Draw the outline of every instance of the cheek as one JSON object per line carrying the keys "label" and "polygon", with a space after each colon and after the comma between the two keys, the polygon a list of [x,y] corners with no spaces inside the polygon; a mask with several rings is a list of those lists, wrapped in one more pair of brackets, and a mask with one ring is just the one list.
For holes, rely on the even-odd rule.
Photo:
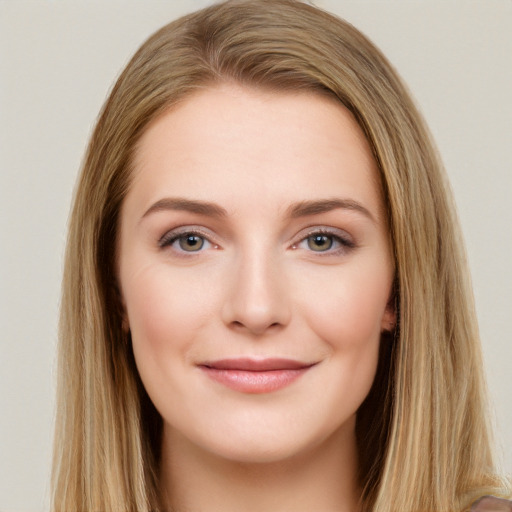
{"label": "cheek", "polygon": [[135,361],[141,379],[147,392],[157,409],[163,417],[176,419],[173,411],[183,411],[186,406],[188,394],[184,385],[189,377],[184,363],[193,359],[195,340],[201,335],[212,316],[216,298],[211,289],[205,294],[204,279],[194,279],[185,272],[173,272],[168,266],[156,264],[145,268],[124,280],[123,291],[130,330]]}
{"label": "cheek", "polygon": [[313,288],[303,302],[308,322],[314,331],[334,349],[355,350],[364,350],[368,345],[375,347],[379,342],[382,329],[382,323],[389,298],[391,283],[391,273],[378,268],[374,269],[370,268],[341,269],[337,275],[323,280],[326,286]]}
{"label": "cheek", "polygon": [[145,270],[129,281],[123,289],[127,313],[134,349],[136,356],[155,359],[157,364],[162,361],[162,356],[169,353],[186,352],[196,332],[201,329],[211,314],[213,299],[211,295],[206,295],[200,279],[180,279],[180,275],[175,275],[166,268],[153,267]]}
{"label": "cheek", "polygon": [[[385,313],[391,287],[392,273],[381,265],[363,265],[321,269],[322,275],[317,274],[308,278],[309,286],[302,286],[298,292],[303,319],[307,322],[307,327],[316,337],[322,341],[328,353],[328,363],[322,376],[321,387],[324,391],[325,397],[324,407],[329,420],[326,424],[326,428],[335,428],[355,414],[367,396],[374,381],[378,363],[383,317]],[[324,286],[317,285],[324,282]]]}

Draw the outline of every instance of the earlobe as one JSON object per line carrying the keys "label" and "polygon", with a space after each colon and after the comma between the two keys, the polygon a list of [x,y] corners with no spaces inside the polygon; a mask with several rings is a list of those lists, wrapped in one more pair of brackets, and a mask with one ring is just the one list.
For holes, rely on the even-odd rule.
{"label": "earlobe", "polygon": [[124,299],[120,293],[118,293],[118,297],[119,311],[121,319],[121,328],[123,333],[126,334],[130,332],[130,326],[126,305]]}
{"label": "earlobe", "polygon": [[130,331],[130,327],[128,315],[125,301],[119,286],[117,283],[115,287],[116,291],[118,310],[121,321],[121,328],[123,333],[126,334]]}
{"label": "earlobe", "polygon": [[382,319],[381,328],[381,332],[393,332],[398,324],[399,311],[398,296],[399,296],[396,284],[395,284],[392,291],[391,295],[387,303]]}
{"label": "earlobe", "polygon": [[130,327],[128,317],[125,310],[123,310],[121,317],[121,326],[123,333],[127,334],[130,330]]}
{"label": "earlobe", "polygon": [[396,309],[393,300],[393,303],[387,305],[382,319],[381,328],[381,332],[393,332],[396,326],[397,322],[397,318]]}

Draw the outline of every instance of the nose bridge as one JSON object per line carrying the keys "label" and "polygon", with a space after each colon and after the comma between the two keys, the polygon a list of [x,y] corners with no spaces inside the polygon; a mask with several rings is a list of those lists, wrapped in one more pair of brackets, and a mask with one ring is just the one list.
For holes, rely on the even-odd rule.
{"label": "nose bridge", "polygon": [[280,257],[275,248],[262,243],[258,244],[254,240],[238,252],[235,264],[232,269],[233,277],[231,289],[225,305],[225,320],[229,325],[244,328],[254,334],[261,334],[271,327],[284,326],[289,320],[290,310],[287,295],[286,278]]}

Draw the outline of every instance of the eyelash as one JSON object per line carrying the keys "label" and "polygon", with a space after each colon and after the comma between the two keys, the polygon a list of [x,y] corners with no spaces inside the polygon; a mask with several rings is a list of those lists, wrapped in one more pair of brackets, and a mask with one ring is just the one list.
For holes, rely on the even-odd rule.
{"label": "eyelash", "polygon": [[308,250],[318,256],[336,256],[354,249],[356,246],[355,242],[346,235],[342,236],[338,230],[333,230],[325,228],[315,228],[310,231],[296,243],[292,244],[292,249],[298,249],[300,244],[304,243],[308,244],[308,240],[316,236],[325,236],[331,238],[333,244],[337,243],[339,246],[333,249],[330,247],[324,251],[315,251],[310,248]]}
{"label": "eyelash", "polygon": [[[314,228],[296,242],[291,245],[291,249],[295,250],[299,248],[300,244],[307,243],[310,238],[317,236],[325,236],[332,239],[332,244],[340,244],[337,248],[333,249],[330,247],[324,251],[316,251],[309,248],[309,251],[319,256],[339,255],[355,248],[356,244],[347,236],[343,236],[337,231],[324,228]],[[181,239],[185,239],[188,237],[197,237],[208,243],[214,248],[219,248],[216,244],[210,240],[210,236],[202,231],[194,228],[186,227],[177,231],[175,230],[165,233],[158,241],[158,246],[162,249],[172,246]],[[174,248],[176,252],[183,256],[187,255],[189,256],[203,251],[203,245],[196,251],[187,251],[182,249]]]}
{"label": "eyelash", "polygon": [[[161,249],[164,249],[168,247],[172,247],[174,243],[179,241],[181,239],[185,239],[188,237],[199,237],[216,249],[217,245],[210,241],[209,235],[197,229],[188,227],[182,229],[170,231],[166,233],[159,239],[158,244]],[[198,251],[188,251],[175,248],[175,251],[181,255],[186,255],[187,253],[190,255],[201,252],[203,248],[203,244]]]}

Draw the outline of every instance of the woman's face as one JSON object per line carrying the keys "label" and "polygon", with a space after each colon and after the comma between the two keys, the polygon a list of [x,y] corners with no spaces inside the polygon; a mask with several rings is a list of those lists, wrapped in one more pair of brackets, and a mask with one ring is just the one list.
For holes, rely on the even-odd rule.
{"label": "woman's face", "polygon": [[376,166],[367,142],[351,114],[334,100],[312,93],[272,93],[227,84],[200,91],[153,122],[140,141],[134,164],[134,180],[122,208],[119,248],[119,279],[137,367],[146,390],[163,419],[165,437],[232,460],[261,462],[279,460],[311,449],[334,437],[353,438],[356,411],[370,390],[376,370],[381,332],[393,328],[394,312],[389,303],[394,270]]}

